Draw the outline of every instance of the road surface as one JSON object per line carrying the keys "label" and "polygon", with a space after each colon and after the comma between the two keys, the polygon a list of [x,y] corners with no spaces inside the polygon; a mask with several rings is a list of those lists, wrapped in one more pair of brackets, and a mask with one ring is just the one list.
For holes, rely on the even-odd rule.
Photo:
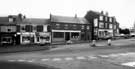
{"label": "road surface", "polygon": [[[43,51],[25,52],[14,53],[2,54],[0,56],[0,61],[20,63],[24,63],[33,64],[41,66],[47,66],[45,65],[51,66],[56,68],[65,69],[126,69],[135,68],[135,53],[134,46],[135,44],[134,39],[127,39],[125,40],[120,40],[112,42],[114,44],[110,47],[106,45],[106,42],[98,43],[97,46],[99,47],[90,47],[89,44],[86,43],[86,44],[67,45],[62,46],[64,47],[58,47],[60,48],[53,49],[49,51]],[[123,43],[124,47],[120,46],[118,47],[115,45],[122,45]],[[105,47],[102,47],[103,46]]]}

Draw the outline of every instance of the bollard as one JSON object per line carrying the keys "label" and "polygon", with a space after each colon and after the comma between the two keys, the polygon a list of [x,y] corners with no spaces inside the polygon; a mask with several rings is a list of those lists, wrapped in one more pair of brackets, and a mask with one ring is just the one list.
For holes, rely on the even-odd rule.
{"label": "bollard", "polygon": [[96,41],[94,39],[92,42],[92,47],[96,47],[96,43],[95,45]]}
{"label": "bollard", "polygon": [[111,39],[108,39],[108,46],[111,46]]}

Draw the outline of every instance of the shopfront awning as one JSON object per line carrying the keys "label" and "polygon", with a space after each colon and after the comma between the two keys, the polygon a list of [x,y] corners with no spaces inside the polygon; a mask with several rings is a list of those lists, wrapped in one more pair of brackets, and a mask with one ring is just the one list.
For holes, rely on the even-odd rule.
{"label": "shopfront awning", "polygon": [[79,30],[52,30],[52,32],[82,32]]}

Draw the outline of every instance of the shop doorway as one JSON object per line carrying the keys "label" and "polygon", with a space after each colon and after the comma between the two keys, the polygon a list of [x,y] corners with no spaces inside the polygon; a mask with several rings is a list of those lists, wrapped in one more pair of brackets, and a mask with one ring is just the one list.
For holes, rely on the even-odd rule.
{"label": "shop doorway", "polygon": [[65,32],[65,39],[66,41],[70,40],[70,32]]}

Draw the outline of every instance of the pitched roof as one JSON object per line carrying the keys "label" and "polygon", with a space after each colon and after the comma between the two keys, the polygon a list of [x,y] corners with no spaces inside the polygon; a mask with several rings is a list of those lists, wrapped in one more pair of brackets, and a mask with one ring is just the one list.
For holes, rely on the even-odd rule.
{"label": "pitched roof", "polygon": [[88,24],[88,21],[84,18],[77,17],[73,17],[61,16],[51,15],[50,20],[51,18],[51,22],[55,22],[66,23],[71,23],[84,24]]}
{"label": "pitched roof", "polygon": [[49,19],[45,19],[35,18],[27,18],[25,19],[20,23],[25,24],[48,24],[49,23]]}
{"label": "pitched roof", "polygon": [[8,22],[8,17],[0,17],[0,22]]}

